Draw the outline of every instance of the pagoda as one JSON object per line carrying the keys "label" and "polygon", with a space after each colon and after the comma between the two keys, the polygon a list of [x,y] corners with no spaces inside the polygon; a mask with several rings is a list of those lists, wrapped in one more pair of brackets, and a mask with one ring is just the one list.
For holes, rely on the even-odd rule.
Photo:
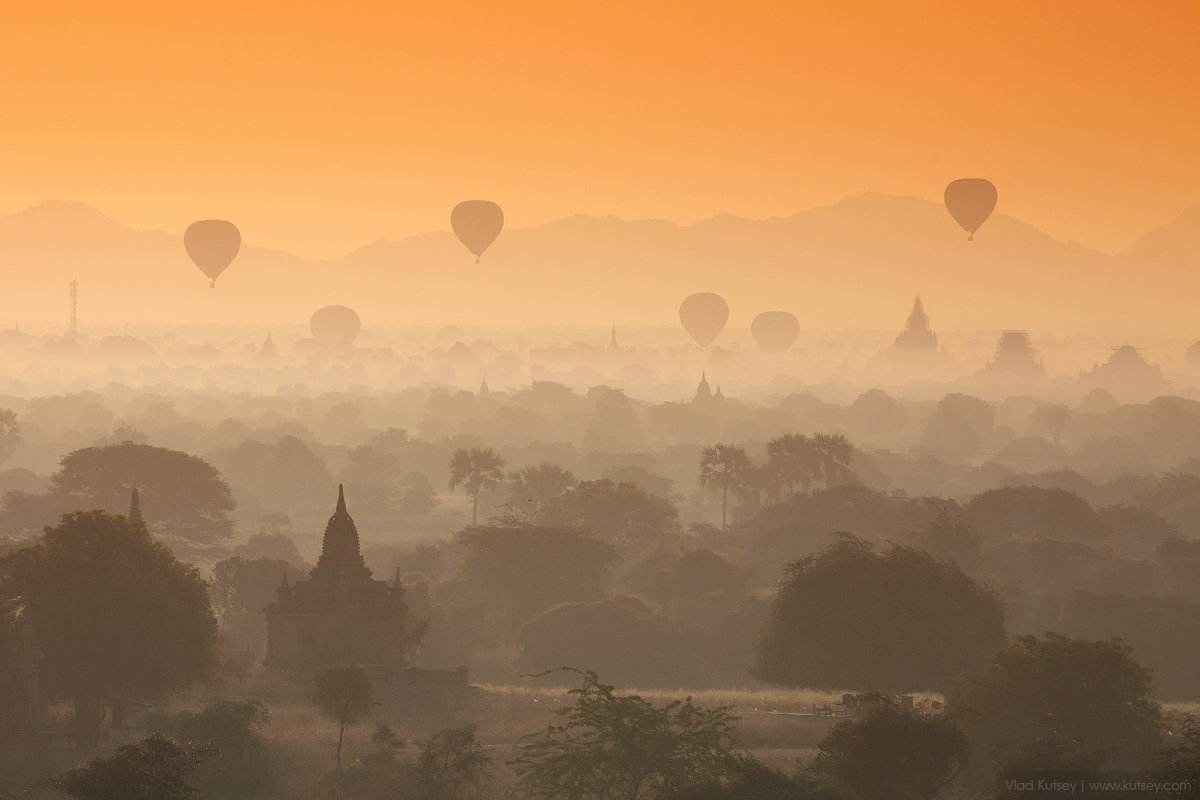
{"label": "pagoda", "polygon": [[405,626],[408,609],[398,570],[393,583],[374,579],[361,554],[358,531],[346,505],[343,488],[339,485],[338,504],[325,529],[321,555],[309,578],[290,585],[285,575],[276,599],[264,608],[267,621],[267,652],[264,667],[300,678],[336,662],[353,661],[363,664],[377,680],[406,681]]}

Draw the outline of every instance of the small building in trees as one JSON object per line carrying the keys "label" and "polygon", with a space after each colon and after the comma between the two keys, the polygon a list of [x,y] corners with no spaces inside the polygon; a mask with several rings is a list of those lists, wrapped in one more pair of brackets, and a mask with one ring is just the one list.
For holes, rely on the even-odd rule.
{"label": "small building in trees", "polygon": [[267,654],[263,664],[267,669],[282,671],[293,677],[303,677],[329,664],[351,660],[363,664],[377,680],[406,681],[405,628],[408,610],[398,572],[393,583],[374,579],[362,556],[357,528],[347,509],[343,491],[340,485],[337,506],[325,529],[321,555],[309,578],[290,585],[285,577],[278,591],[278,599],[266,606],[267,630]]}

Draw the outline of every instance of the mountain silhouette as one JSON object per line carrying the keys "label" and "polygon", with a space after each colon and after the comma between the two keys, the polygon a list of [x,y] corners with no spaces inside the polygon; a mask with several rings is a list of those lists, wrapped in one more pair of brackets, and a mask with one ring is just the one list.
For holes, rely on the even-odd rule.
{"label": "mountain silhouette", "polygon": [[1154,327],[1188,331],[1193,323],[1186,296],[1173,288],[1200,253],[1200,205],[1115,256],[1054,239],[1025,222],[996,213],[970,243],[941,205],[924,199],[864,193],[789,216],[755,220],[726,214],[686,226],[663,221],[575,216],[502,234],[478,265],[449,231],[421,234],[397,241],[379,240],[336,259],[314,260],[253,245],[254,230],[243,228],[243,249],[213,290],[184,254],[181,232],[136,231],[79,202],[48,202],[0,219],[0,265],[6,280],[0,323],[66,319],[68,280],[81,282],[81,321],[305,323],[313,310],[328,303],[352,306],[366,325],[521,324],[607,325],[613,319],[622,324],[676,325],[679,300],[694,291],[716,291],[730,301],[730,327],[744,327],[762,310],[795,312],[805,328],[895,329],[916,292],[925,299],[935,326],[941,329],[1023,328],[1076,331],[1130,330],[1130,305],[1154,309]]}

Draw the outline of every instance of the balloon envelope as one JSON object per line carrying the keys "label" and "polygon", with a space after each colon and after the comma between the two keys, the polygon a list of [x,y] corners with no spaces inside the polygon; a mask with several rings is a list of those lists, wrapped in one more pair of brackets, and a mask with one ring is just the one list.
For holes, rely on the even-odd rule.
{"label": "balloon envelope", "polygon": [[315,339],[332,344],[348,344],[354,341],[361,331],[361,321],[357,313],[351,308],[338,305],[329,305],[321,308],[314,312],[310,320],[310,330]]}
{"label": "balloon envelope", "polygon": [[230,264],[240,249],[241,237],[238,228],[231,222],[213,219],[193,222],[186,230],[184,236],[184,243],[186,251],[195,264],[211,281],[210,285],[215,286],[215,280]]}
{"label": "balloon envelope", "polygon": [[504,217],[502,209],[494,202],[483,200],[471,200],[462,202],[455,206],[451,213],[451,223],[453,231],[465,247],[479,259],[482,254],[497,238],[503,227]]}
{"label": "balloon envelope", "polygon": [[723,330],[728,320],[729,310],[727,302],[717,294],[706,292],[700,292],[691,295],[684,299],[679,308],[680,321],[689,335],[701,346],[708,346]]}
{"label": "balloon envelope", "polygon": [[751,334],[760,348],[767,351],[778,352],[786,350],[793,345],[799,336],[800,326],[798,319],[794,314],[784,311],[771,311],[761,313],[755,317],[751,324]]}
{"label": "balloon envelope", "polygon": [[944,194],[945,205],[952,216],[969,235],[969,240],[973,240],[973,234],[989,217],[996,205],[998,195],[995,187],[989,180],[978,178],[966,178],[952,181],[946,188]]}

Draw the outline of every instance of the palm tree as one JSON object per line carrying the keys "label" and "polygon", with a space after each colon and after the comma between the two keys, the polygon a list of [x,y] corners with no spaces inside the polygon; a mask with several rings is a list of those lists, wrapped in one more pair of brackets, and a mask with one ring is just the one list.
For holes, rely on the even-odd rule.
{"label": "palm tree", "polygon": [[536,511],[543,504],[561,495],[579,483],[572,472],[557,464],[550,462],[542,462],[533,466],[527,465],[509,475],[510,495],[510,505],[517,505],[518,510],[523,504],[530,503],[535,505],[529,510]]}
{"label": "palm tree", "polygon": [[504,478],[503,468],[505,460],[490,448],[456,449],[449,462],[450,474],[449,487],[452,491],[461,484],[472,501],[472,526],[477,525],[477,512],[478,498],[481,492],[494,487]]}
{"label": "palm tree", "polygon": [[731,489],[736,491],[743,485],[748,472],[752,465],[744,449],[733,445],[718,444],[703,449],[700,464],[699,480],[702,487],[720,491],[722,498],[722,528],[727,530],[727,502],[728,494]]}
{"label": "palm tree", "polygon": [[811,440],[812,445],[819,457],[820,471],[823,476],[826,490],[844,482],[851,475],[850,464],[853,457],[854,447],[843,434],[814,434]]}
{"label": "palm tree", "polygon": [[820,475],[821,465],[821,456],[812,439],[802,434],[787,433],[770,440],[767,445],[768,464],[786,490],[793,492],[797,484],[806,495],[809,491],[813,480]]}

